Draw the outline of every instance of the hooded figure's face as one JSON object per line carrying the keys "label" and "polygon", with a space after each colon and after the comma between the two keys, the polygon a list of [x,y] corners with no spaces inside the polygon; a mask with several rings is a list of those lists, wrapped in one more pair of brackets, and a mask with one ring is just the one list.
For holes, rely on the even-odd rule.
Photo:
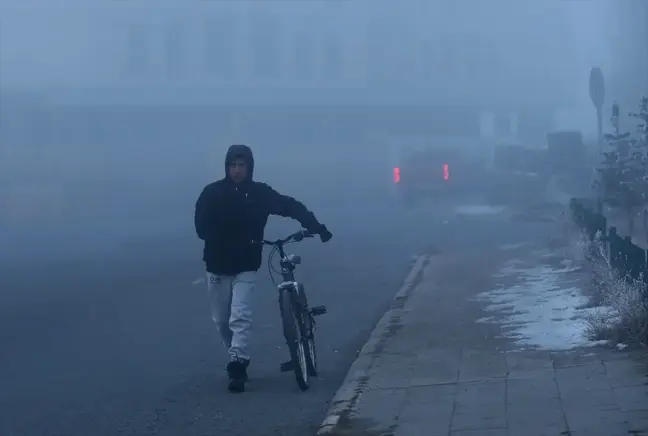
{"label": "hooded figure's face", "polygon": [[247,181],[251,181],[252,179],[254,168],[254,158],[251,149],[247,146],[240,144],[236,144],[229,147],[225,160],[225,164],[226,178],[236,184],[240,184]]}
{"label": "hooded figure's face", "polygon": [[242,158],[236,158],[230,162],[227,169],[228,173],[228,177],[235,183],[239,184],[243,182],[247,179],[248,175],[248,167],[246,161]]}

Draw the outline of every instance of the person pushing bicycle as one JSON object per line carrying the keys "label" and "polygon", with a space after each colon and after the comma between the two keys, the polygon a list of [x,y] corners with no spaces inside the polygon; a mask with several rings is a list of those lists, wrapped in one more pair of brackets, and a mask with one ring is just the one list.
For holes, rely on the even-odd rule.
{"label": "person pushing bicycle", "polygon": [[251,300],[262,259],[262,245],[254,242],[262,240],[269,215],[288,217],[298,221],[309,232],[319,235],[322,242],[328,242],[332,237],[331,232],[316,219],[315,215],[300,202],[289,196],[280,194],[267,184],[253,181],[254,160],[252,151],[248,146],[237,144],[229,147],[225,159],[225,177],[209,184],[203,189],[195,205],[194,225],[198,237],[204,241],[203,257],[206,267],[208,293],[212,317],[230,357],[227,366],[229,392],[244,392],[247,379],[247,368],[250,362],[249,349],[249,339],[251,324]]}

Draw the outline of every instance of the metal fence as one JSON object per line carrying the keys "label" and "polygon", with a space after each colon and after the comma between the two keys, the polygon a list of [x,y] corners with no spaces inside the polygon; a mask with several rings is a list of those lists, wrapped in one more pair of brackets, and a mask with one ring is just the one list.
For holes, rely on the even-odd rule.
{"label": "metal fence", "polygon": [[622,236],[617,233],[616,227],[608,227],[606,217],[596,211],[595,203],[591,200],[573,198],[570,202],[570,208],[573,220],[586,234],[590,241],[597,237],[603,242],[612,267],[622,277],[637,279],[642,278],[648,284],[648,252],[633,243],[630,236]]}

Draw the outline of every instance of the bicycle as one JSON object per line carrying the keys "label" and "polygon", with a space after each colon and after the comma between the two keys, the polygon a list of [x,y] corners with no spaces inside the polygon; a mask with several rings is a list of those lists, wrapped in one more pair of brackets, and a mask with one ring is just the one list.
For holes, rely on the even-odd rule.
{"label": "bicycle", "polygon": [[[281,372],[293,371],[299,388],[303,391],[309,389],[309,377],[317,377],[317,364],[314,333],[315,329],[315,317],[327,313],[326,306],[320,306],[309,308],[303,284],[296,281],[294,273],[297,266],[301,264],[301,257],[293,254],[286,254],[284,250],[285,245],[292,243],[300,242],[305,238],[310,238],[315,235],[303,229],[284,238],[273,241],[263,240],[261,244],[273,247],[268,259],[268,267],[271,278],[279,293],[279,303],[282,320],[283,332],[290,354],[290,361],[281,365]],[[272,258],[275,253],[279,253],[281,271],[276,271],[272,266]],[[275,281],[273,272],[281,274],[283,280],[278,285]]]}

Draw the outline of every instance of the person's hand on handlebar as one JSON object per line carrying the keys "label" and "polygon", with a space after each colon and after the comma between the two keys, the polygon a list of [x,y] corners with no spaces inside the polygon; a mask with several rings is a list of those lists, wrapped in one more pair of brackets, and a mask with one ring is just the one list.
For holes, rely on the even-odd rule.
{"label": "person's hand on handlebar", "polygon": [[319,234],[320,238],[323,243],[328,242],[333,236],[331,232],[329,231],[325,225],[321,225],[317,232]]}

